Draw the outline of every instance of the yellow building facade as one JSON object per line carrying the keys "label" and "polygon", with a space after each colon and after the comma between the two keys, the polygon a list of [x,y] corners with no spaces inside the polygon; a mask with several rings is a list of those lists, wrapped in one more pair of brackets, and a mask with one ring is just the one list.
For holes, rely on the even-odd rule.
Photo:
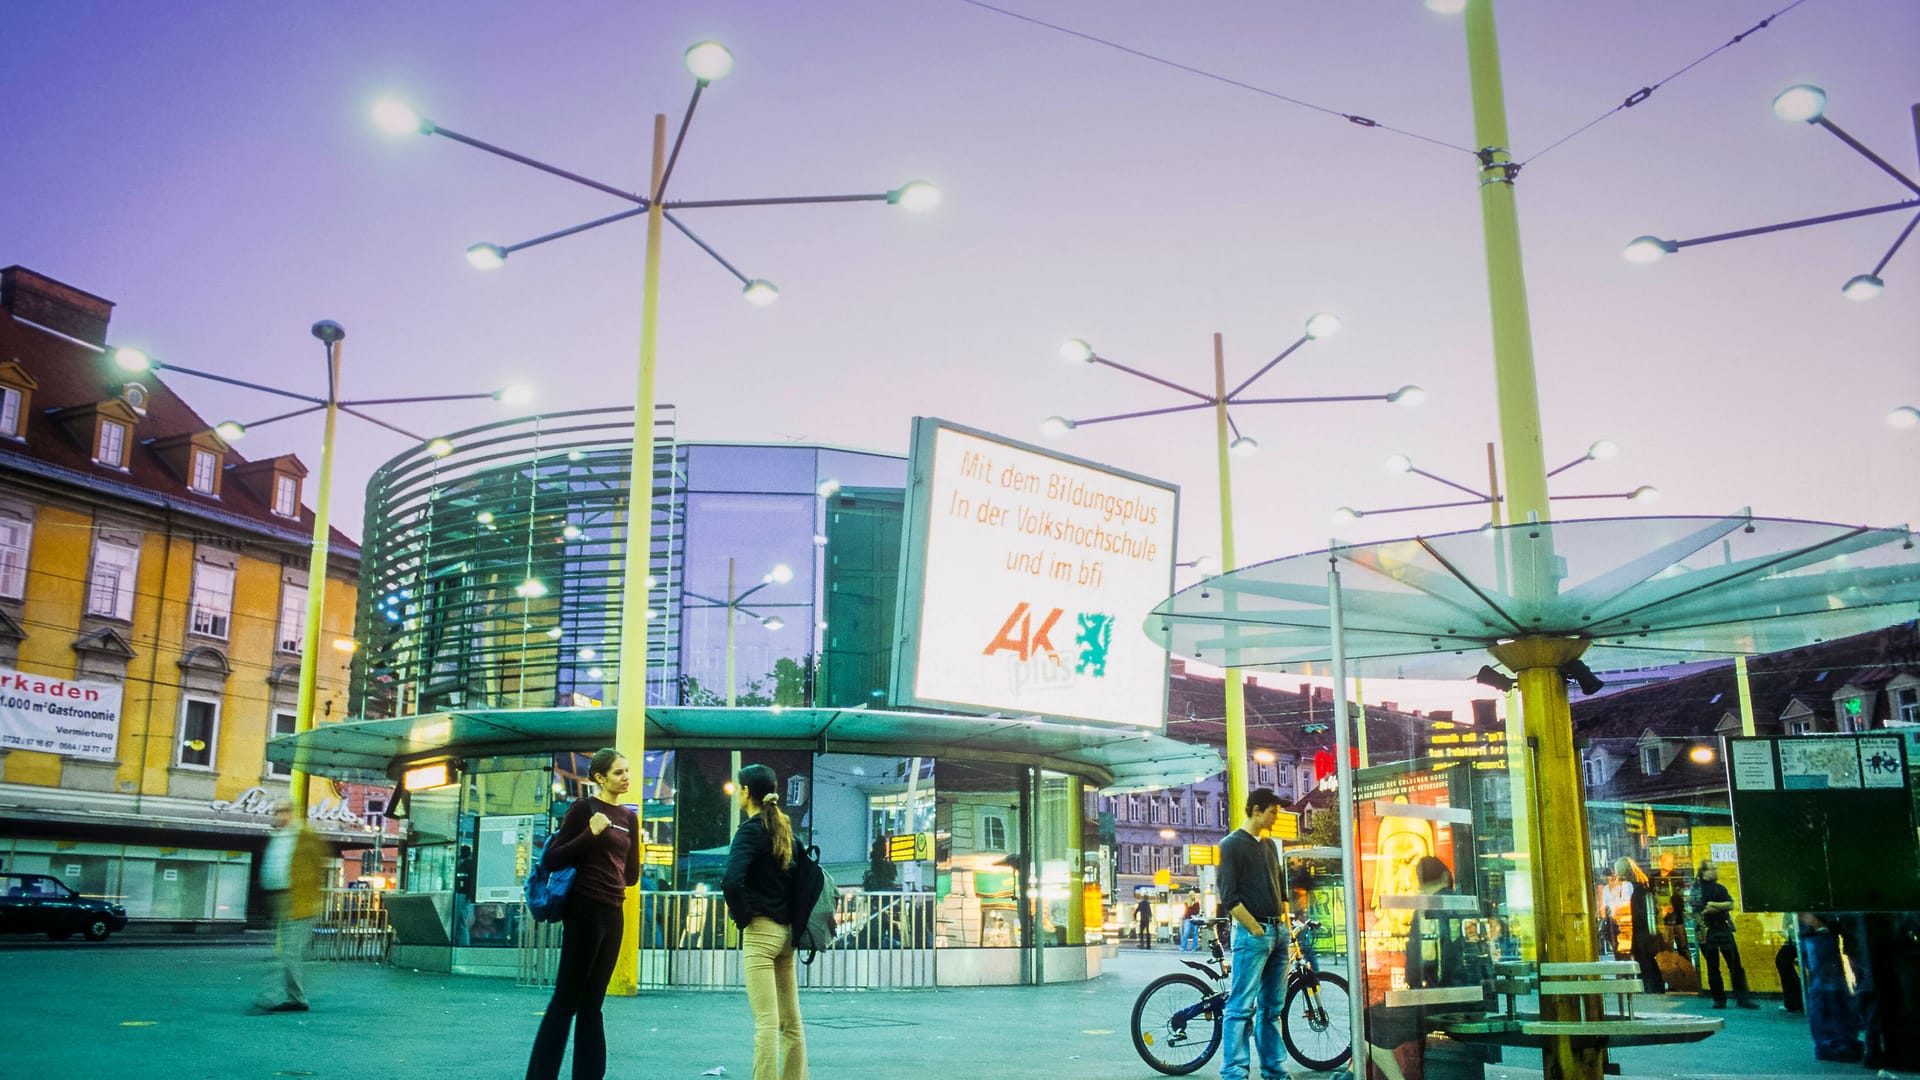
{"label": "yellow building facade", "polygon": [[[7,870],[51,874],[81,894],[115,898],[136,919],[218,924],[260,915],[256,864],[271,826],[271,803],[287,793],[288,775],[265,759],[268,738],[293,731],[306,615],[311,514],[301,501],[305,470],[293,456],[245,461],[153,373],[129,377],[103,355],[111,303],[16,266],[0,272],[0,864]],[[345,718],[358,572],[358,548],[336,534],[325,587],[314,722]],[[318,781],[309,799],[315,824],[338,846],[362,846],[375,834],[384,805]]]}

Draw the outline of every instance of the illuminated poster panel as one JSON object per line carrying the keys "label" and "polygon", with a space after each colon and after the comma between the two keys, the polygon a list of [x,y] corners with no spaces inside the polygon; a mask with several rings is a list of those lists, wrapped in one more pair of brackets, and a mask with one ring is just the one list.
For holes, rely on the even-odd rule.
{"label": "illuminated poster panel", "polygon": [[906,547],[902,561],[901,616],[893,695],[899,705],[1087,720],[1157,729],[1164,723],[1167,656],[1142,630],[1147,615],[1172,590],[1177,487],[930,419],[916,417]]}

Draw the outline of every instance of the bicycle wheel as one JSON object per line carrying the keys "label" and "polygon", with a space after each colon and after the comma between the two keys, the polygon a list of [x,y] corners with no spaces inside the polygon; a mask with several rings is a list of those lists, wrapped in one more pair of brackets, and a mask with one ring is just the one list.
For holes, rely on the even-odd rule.
{"label": "bicycle wheel", "polygon": [[1169,1075],[1185,1075],[1200,1069],[1212,1058],[1220,1044],[1224,995],[1216,993],[1196,975],[1175,972],[1153,981],[1140,994],[1133,1009],[1131,1028],[1133,1043],[1140,1056],[1154,1069]]}
{"label": "bicycle wheel", "polygon": [[1338,975],[1318,974],[1316,986],[1303,980],[1290,987],[1283,1006],[1281,1022],[1283,1040],[1290,1054],[1302,1064],[1317,1071],[1328,1072],[1341,1067],[1352,1054],[1351,1016],[1347,981]]}

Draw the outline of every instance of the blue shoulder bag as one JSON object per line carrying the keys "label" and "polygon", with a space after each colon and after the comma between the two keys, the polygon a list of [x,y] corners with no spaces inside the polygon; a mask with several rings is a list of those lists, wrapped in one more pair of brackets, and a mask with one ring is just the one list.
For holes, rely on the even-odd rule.
{"label": "blue shoulder bag", "polygon": [[568,895],[576,874],[575,868],[569,867],[551,871],[544,862],[545,844],[535,861],[533,869],[525,883],[525,896],[527,905],[534,919],[543,922],[558,922],[563,919]]}

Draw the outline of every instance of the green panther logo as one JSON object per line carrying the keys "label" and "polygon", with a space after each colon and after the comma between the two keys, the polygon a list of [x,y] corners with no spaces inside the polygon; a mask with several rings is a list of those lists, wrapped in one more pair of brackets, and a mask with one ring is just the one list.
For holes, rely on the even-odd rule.
{"label": "green panther logo", "polygon": [[1109,614],[1090,614],[1084,613],[1077,616],[1080,630],[1076,637],[1079,653],[1075,672],[1104,678],[1108,653],[1111,647],[1113,616]]}

